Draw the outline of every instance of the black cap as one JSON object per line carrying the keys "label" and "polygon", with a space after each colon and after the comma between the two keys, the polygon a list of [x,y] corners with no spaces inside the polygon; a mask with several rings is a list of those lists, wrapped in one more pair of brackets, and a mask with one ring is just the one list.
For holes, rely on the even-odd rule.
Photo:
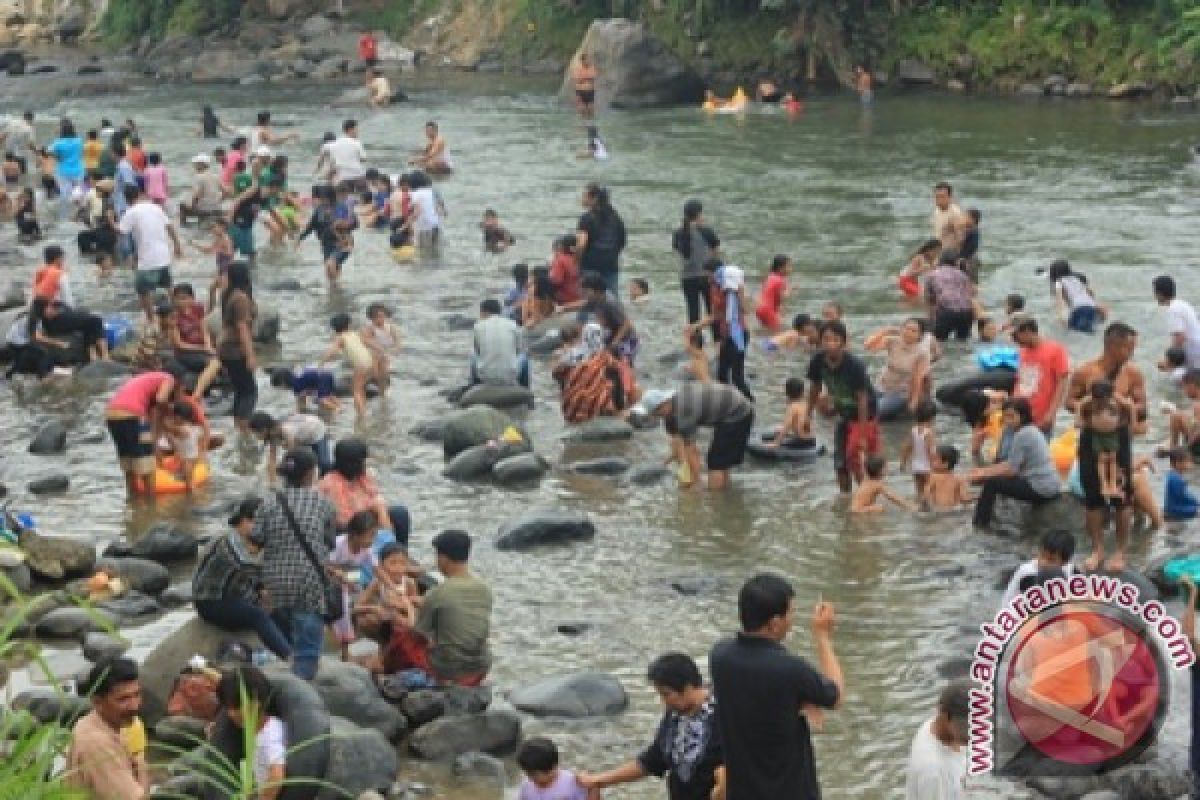
{"label": "black cap", "polygon": [[471,545],[471,540],[469,534],[460,530],[448,530],[440,533],[433,539],[432,544],[436,553],[447,558],[456,563],[464,563],[468,561]]}
{"label": "black cap", "polygon": [[242,521],[254,518],[261,503],[261,499],[256,496],[245,498],[238,504],[227,523],[232,527],[236,527]]}

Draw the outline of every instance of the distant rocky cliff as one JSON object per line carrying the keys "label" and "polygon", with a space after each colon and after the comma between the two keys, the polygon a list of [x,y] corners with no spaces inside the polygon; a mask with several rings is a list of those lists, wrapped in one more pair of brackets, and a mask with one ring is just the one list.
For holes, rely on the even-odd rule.
{"label": "distant rocky cliff", "polygon": [[96,24],[107,8],[109,0],[0,0],[0,46],[71,43],[94,31]]}

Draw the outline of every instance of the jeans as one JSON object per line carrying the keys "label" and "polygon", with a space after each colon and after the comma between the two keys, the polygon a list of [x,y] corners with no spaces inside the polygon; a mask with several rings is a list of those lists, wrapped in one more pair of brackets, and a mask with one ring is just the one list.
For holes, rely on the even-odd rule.
{"label": "jeans", "polygon": [[325,625],[320,615],[314,611],[292,608],[282,608],[273,612],[272,617],[288,638],[292,647],[292,670],[295,675],[305,680],[312,680],[316,675],[320,653],[324,642]]}
{"label": "jeans", "polygon": [[74,190],[82,184],[82,178],[71,178],[60,175],[57,178],[57,183],[60,203],[59,210],[59,216],[60,220],[65,220],[69,218],[73,199]]}
{"label": "jeans", "polygon": [[233,413],[234,420],[247,420],[253,413],[257,404],[258,388],[254,373],[248,369],[245,358],[221,358],[221,362],[228,376],[234,392]]}
{"label": "jeans", "polygon": [[1095,306],[1080,306],[1071,310],[1067,325],[1070,330],[1091,334],[1095,332],[1095,328],[1102,318],[1099,309]]}
{"label": "jeans", "polygon": [[328,436],[326,436],[311,446],[317,460],[318,472],[322,477],[332,469],[333,465],[333,440]]}
{"label": "jeans", "polygon": [[[740,390],[747,400],[754,403],[754,398],[745,378],[744,371],[746,351],[738,348],[731,339],[726,338],[721,341],[718,357],[717,380],[722,383],[731,384]],[[749,348],[749,334],[745,333],[746,345]]]}
{"label": "jeans", "polygon": [[908,392],[880,392],[877,397],[879,421],[890,421],[904,417],[908,412],[908,406],[910,397]]}
{"label": "jeans", "polygon": [[1042,495],[1034,490],[1027,479],[1017,476],[987,478],[983,483],[974,511],[973,524],[977,527],[987,527],[991,522],[997,495],[1004,495],[1035,505],[1040,505],[1058,497],[1058,493],[1048,496]]}
{"label": "jeans", "polygon": [[287,660],[291,657],[292,649],[288,639],[270,615],[258,605],[240,599],[229,598],[220,600],[196,600],[195,605],[198,615],[207,622],[228,631],[234,632],[250,629],[255,631],[265,647],[282,660]]}
{"label": "jeans", "polygon": [[[527,354],[522,353],[517,355],[517,384],[525,388],[530,388],[530,366]],[[471,355],[469,367],[469,385],[473,386],[485,383],[479,378],[477,366],[478,358],[476,354]]]}

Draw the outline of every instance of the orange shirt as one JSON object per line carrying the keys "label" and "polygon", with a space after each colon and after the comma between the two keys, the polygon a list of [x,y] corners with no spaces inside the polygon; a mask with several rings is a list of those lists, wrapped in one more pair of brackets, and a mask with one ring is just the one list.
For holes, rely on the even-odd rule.
{"label": "orange shirt", "polygon": [[349,481],[338,472],[333,471],[322,477],[317,488],[335,507],[338,527],[345,528],[352,516],[361,511],[374,509],[380,503],[380,496],[374,480],[365,474],[354,481]]}
{"label": "orange shirt", "polygon": [[35,272],[33,283],[33,298],[42,298],[48,301],[52,301],[58,297],[63,269],[56,265],[44,265]]}

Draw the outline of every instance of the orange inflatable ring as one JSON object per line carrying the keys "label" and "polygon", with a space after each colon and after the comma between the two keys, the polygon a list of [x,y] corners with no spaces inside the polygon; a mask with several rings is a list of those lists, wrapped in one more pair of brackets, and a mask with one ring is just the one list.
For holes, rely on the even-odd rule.
{"label": "orange inflatable ring", "polygon": [[1049,448],[1052,459],[1059,473],[1065,478],[1069,473],[1076,460],[1078,445],[1078,430],[1072,427],[1051,441]]}
{"label": "orange inflatable ring", "polygon": [[[188,490],[185,482],[179,479],[176,474],[179,464],[177,459],[170,457],[162,461],[160,466],[156,468],[154,475],[154,495],[183,494]],[[208,464],[202,461],[196,464],[193,470],[192,478],[194,487],[202,486],[208,482],[210,475]],[[137,487],[138,491],[144,491],[143,482],[139,479]]]}

